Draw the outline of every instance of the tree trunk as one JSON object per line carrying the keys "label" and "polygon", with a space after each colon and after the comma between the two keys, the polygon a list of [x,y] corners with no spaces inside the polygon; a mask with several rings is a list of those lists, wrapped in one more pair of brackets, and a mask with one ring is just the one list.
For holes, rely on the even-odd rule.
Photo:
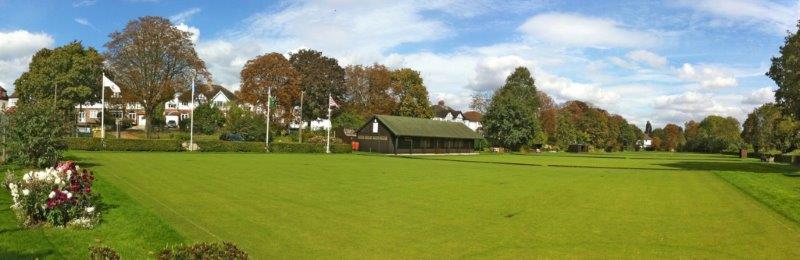
{"label": "tree trunk", "polygon": [[145,130],[147,139],[151,139],[152,137],[154,126],[154,108],[145,108],[146,117],[146,125]]}

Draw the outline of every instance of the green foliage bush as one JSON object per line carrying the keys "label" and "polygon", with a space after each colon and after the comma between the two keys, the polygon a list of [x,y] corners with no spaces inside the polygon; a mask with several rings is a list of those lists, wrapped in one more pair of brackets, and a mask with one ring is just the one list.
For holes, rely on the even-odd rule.
{"label": "green foliage bush", "polygon": [[264,146],[264,142],[242,142],[220,141],[196,141],[197,146],[199,147],[199,151],[204,152],[265,152]]}
{"label": "green foliage bush", "polygon": [[177,140],[141,139],[106,139],[106,144],[104,148],[101,139],[97,138],[66,138],[67,147],[71,150],[105,151],[182,151],[181,141]]}
{"label": "green foliage bush", "polygon": [[42,167],[52,166],[61,158],[65,145],[62,137],[65,133],[63,123],[59,114],[54,108],[53,103],[46,101],[29,101],[21,103],[4,118],[2,126],[6,136],[5,146],[9,151],[10,160],[24,165]]}
{"label": "green foliage bush", "polygon": [[[270,152],[281,153],[325,153],[325,144],[303,143],[271,143],[269,147]],[[331,144],[331,153],[348,153],[352,151],[350,144]]]}
{"label": "green foliage bush", "polygon": [[215,243],[202,242],[191,245],[185,245],[177,246],[165,249],[159,252],[156,259],[170,260],[173,259],[248,259],[248,254],[232,243],[229,242]]}

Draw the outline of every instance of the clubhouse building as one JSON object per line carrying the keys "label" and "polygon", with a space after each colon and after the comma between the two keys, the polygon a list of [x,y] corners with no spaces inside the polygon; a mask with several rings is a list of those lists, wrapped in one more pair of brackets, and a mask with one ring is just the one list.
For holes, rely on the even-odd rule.
{"label": "clubhouse building", "polygon": [[355,140],[358,144],[358,151],[394,154],[433,154],[456,153],[473,153],[476,140],[483,137],[462,123],[434,120],[423,118],[418,118],[382,115],[375,115],[356,131],[357,135]]}

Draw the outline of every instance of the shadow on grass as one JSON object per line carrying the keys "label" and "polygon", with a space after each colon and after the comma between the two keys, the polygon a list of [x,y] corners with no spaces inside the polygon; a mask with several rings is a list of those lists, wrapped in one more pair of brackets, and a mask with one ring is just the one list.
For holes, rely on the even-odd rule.
{"label": "shadow on grass", "polygon": [[21,252],[5,251],[4,249],[0,249],[0,259],[46,259],[54,253],[52,250],[44,250],[33,252]]}
{"label": "shadow on grass", "polygon": [[771,164],[759,162],[740,162],[708,161],[704,162],[688,161],[682,161],[684,162],[667,163],[658,165],[674,168],[688,170],[713,171],[729,171],[740,172],[763,173],[780,173],[788,176],[793,175],[800,177],[797,173],[798,169],[792,166],[784,164]]}

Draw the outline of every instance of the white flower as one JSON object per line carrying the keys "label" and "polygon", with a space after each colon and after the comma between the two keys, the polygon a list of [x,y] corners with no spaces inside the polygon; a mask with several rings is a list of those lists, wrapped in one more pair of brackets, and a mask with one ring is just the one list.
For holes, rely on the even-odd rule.
{"label": "white flower", "polygon": [[22,193],[24,196],[28,196],[30,194],[30,190],[28,189],[24,189],[23,188]]}
{"label": "white flower", "polygon": [[32,173],[28,173],[24,175],[23,176],[23,180],[25,183],[29,183],[31,181],[32,177]]}
{"label": "white flower", "polygon": [[68,199],[72,197],[72,193],[68,191],[66,193]]}
{"label": "white flower", "polygon": [[86,207],[85,210],[87,213],[91,213],[94,212],[95,208],[96,207]]}
{"label": "white flower", "polygon": [[55,191],[51,191],[48,196],[48,197],[52,199],[53,198],[54,198],[56,194]]}
{"label": "white flower", "polygon": [[62,180],[61,179],[60,177],[54,177],[54,179],[53,183],[56,184],[60,184]]}

